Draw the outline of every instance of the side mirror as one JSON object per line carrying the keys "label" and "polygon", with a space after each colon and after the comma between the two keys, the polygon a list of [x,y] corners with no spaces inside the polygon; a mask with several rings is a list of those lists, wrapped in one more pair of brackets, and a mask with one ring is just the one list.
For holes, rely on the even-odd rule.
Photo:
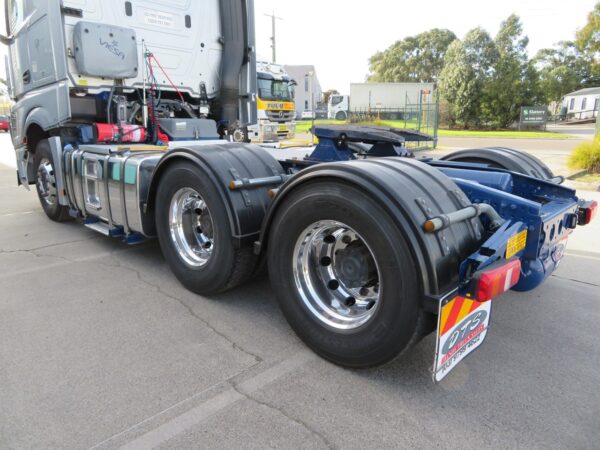
{"label": "side mirror", "polygon": [[0,42],[5,45],[7,45],[7,46],[12,44],[14,40],[13,36],[9,36],[1,35],[0,33]]}
{"label": "side mirror", "polygon": [[297,86],[297,82],[293,79],[289,81],[289,85],[292,86]]}

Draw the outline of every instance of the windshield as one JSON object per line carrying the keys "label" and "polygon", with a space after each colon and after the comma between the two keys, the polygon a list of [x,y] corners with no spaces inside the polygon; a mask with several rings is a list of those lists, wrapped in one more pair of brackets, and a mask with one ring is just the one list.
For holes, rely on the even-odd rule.
{"label": "windshield", "polygon": [[293,101],[292,88],[288,81],[278,80],[272,80],[262,79],[258,78],[258,95],[261,99],[266,100]]}
{"label": "windshield", "polygon": [[343,96],[331,96],[331,105],[334,106],[342,102],[343,100]]}

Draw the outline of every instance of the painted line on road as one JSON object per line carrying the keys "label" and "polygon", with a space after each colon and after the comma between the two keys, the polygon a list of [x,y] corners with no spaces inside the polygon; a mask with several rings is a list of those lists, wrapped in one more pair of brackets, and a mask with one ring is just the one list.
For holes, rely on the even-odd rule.
{"label": "painted line on road", "polygon": [[[121,450],[131,450],[152,449],[173,438],[237,402],[246,398],[246,394],[251,394],[257,391],[312,360],[316,359],[316,355],[308,350],[302,350],[290,357],[254,376],[223,392],[161,425],[145,433],[120,447]],[[147,419],[139,424],[128,429],[133,430],[148,420]],[[113,437],[93,447],[94,448],[113,439]],[[156,417],[165,412],[162,412],[152,417]]]}

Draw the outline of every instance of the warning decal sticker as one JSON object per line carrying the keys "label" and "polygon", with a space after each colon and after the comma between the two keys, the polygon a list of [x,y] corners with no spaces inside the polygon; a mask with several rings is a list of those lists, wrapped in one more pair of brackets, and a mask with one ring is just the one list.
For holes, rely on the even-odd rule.
{"label": "warning decal sticker", "polygon": [[458,296],[439,308],[436,355],[434,365],[434,381],[440,381],[463,359],[480,345],[486,337],[491,311],[491,301],[479,302],[464,297]]}

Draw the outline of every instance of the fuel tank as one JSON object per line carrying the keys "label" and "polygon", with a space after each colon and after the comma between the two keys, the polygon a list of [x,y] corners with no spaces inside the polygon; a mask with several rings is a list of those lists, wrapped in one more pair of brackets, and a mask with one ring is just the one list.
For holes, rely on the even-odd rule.
{"label": "fuel tank", "polygon": [[82,145],[77,148],[68,145],[63,152],[63,164],[65,175],[65,188],[72,208],[77,209],[88,223],[102,222],[98,225],[106,224],[107,235],[113,230],[122,230],[125,234],[140,233],[145,236],[149,236],[147,229],[152,229],[143,211],[154,168],[166,151],[166,147],[143,145],[116,145]]}

